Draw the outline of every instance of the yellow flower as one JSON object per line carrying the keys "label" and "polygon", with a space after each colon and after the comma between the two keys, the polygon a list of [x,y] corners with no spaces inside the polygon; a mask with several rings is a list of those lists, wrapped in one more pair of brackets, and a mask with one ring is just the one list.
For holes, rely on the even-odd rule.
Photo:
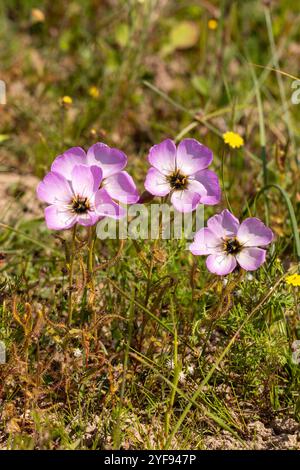
{"label": "yellow flower", "polygon": [[294,273],[296,274],[294,274],[287,276],[285,280],[287,284],[294,286],[296,286],[300,287],[300,274]]}
{"label": "yellow flower", "polygon": [[242,137],[238,134],[234,132],[230,131],[227,132],[223,134],[223,139],[226,144],[233,148],[238,148],[244,145],[244,141]]}
{"label": "yellow flower", "polygon": [[37,8],[33,8],[31,11],[31,18],[33,23],[45,22],[45,15],[42,10],[41,10]]}
{"label": "yellow flower", "polygon": [[99,98],[100,94],[100,90],[95,86],[91,86],[88,91],[88,92],[91,97],[96,99]]}
{"label": "yellow flower", "polygon": [[68,107],[72,105],[73,101],[71,97],[66,95],[67,96],[63,96],[60,100],[61,105],[65,107]]}
{"label": "yellow flower", "polygon": [[211,30],[216,30],[218,25],[218,22],[214,19],[210,19],[208,22],[208,28]]}

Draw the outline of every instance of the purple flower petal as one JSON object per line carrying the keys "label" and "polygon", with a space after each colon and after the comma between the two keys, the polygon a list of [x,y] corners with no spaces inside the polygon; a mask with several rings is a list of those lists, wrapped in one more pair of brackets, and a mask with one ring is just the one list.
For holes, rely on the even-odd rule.
{"label": "purple flower petal", "polygon": [[226,275],[232,272],[235,268],[237,263],[235,258],[233,255],[223,253],[223,254],[210,254],[206,260],[206,265],[209,271],[215,274],[220,275]]}
{"label": "purple flower petal", "polygon": [[216,174],[212,171],[208,170],[202,170],[194,175],[195,179],[190,182],[189,188],[198,192],[201,196],[200,203],[207,205],[214,205],[219,203],[221,198],[221,190],[218,178]]}
{"label": "purple flower petal", "polygon": [[148,156],[148,160],[150,164],[158,170],[161,174],[167,175],[176,170],[176,145],[171,139],[167,139],[159,144],[155,145],[151,148]]}
{"label": "purple flower petal", "polygon": [[126,212],[124,208],[114,202],[106,190],[103,188],[96,192],[95,199],[95,210],[98,216],[107,216],[115,219],[119,219],[125,216]]}
{"label": "purple flower petal", "polygon": [[126,204],[132,204],[137,202],[139,198],[139,195],[134,182],[132,178],[126,171],[121,171],[123,172],[118,173],[107,178],[104,183],[104,186],[109,195],[114,199]]}
{"label": "purple flower petal", "polygon": [[69,149],[61,155],[56,158],[52,164],[51,170],[58,173],[63,176],[70,181],[72,171],[75,165],[82,164],[87,164],[87,160],[85,151],[80,147],[74,147]]}
{"label": "purple flower petal", "polygon": [[218,253],[222,250],[223,246],[220,240],[212,231],[207,228],[202,228],[197,232],[195,236],[194,241],[189,248],[191,252],[195,255],[206,255]]}
{"label": "purple flower petal", "polygon": [[175,191],[173,192],[171,197],[171,201],[175,208],[176,209],[180,212],[191,212],[196,208],[200,201],[201,197],[199,193],[187,190],[184,190],[180,191]]}
{"label": "purple flower petal", "polygon": [[76,215],[69,210],[62,206],[55,204],[49,206],[45,208],[45,217],[46,223],[48,228],[54,230],[59,230],[68,229],[72,227],[76,222]]}
{"label": "purple flower petal", "polygon": [[39,199],[50,204],[57,202],[69,202],[72,197],[72,193],[70,185],[68,181],[62,176],[54,172],[49,172],[39,184],[37,188],[37,195]]}
{"label": "purple flower petal", "polygon": [[146,178],[144,185],[147,191],[154,195],[159,196],[166,196],[171,190],[171,189],[170,185],[166,179],[165,175],[163,175],[160,171],[153,167],[148,170]]}
{"label": "purple flower petal", "polygon": [[94,165],[99,166],[102,170],[104,179],[115,174],[121,171],[126,166],[127,162],[127,158],[125,154],[121,151],[115,148],[111,148],[103,143],[96,143],[88,149],[87,156],[87,161],[89,165]]}
{"label": "purple flower petal", "polygon": [[194,139],[183,139],[179,144],[177,149],[177,153],[176,160],[177,168],[181,170],[183,174],[188,175],[192,175],[208,167],[212,161],[213,157],[212,151]]}
{"label": "purple flower petal", "polygon": [[250,247],[248,248],[244,248],[241,252],[236,255],[236,258],[238,262],[242,268],[248,271],[253,271],[257,269],[265,262],[266,254],[266,250],[259,248],[254,247]]}
{"label": "purple flower petal", "polygon": [[239,222],[237,218],[226,209],[221,212],[221,213],[214,216],[209,219],[207,223],[208,228],[213,232],[220,238],[231,237],[236,236],[239,226]]}
{"label": "purple flower petal", "polygon": [[245,246],[265,246],[269,244],[273,239],[273,232],[267,227],[257,218],[248,218],[242,222],[238,230],[237,235],[239,241]]}
{"label": "purple flower petal", "polygon": [[75,195],[78,195],[92,199],[94,194],[98,189],[102,180],[102,171],[100,167],[94,166],[89,167],[85,165],[76,165],[72,171],[71,179],[73,190]]}

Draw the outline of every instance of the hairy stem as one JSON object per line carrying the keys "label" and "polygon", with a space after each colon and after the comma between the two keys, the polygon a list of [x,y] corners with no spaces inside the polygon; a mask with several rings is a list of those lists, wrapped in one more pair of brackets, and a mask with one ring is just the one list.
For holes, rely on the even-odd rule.
{"label": "hairy stem", "polygon": [[74,263],[75,252],[76,238],[76,233],[77,225],[75,224],[72,231],[72,237],[70,254],[69,275],[69,282],[68,303],[68,326],[71,326],[72,321],[73,309],[73,285]]}

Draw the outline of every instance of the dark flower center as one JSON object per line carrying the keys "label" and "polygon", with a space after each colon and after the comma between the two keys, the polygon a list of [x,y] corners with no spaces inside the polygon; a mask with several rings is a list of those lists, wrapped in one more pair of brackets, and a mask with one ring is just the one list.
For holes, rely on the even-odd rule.
{"label": "dark flower center", "polygon": [[224,242],[224,249],[226,253],[231,254],[237,254],[241,249],[242,248],[240,243],[239,242],[236,238],[229,238],[231,239],[226,239]]}
{"label": "dark flower center", "polygon": [[188,180],[187,176],[183,175],[180,171],[181,170],[177,170],[169,176],[168,179],[169,182],[171,187],[172,188],[176,190],[181,190],[186,189],[188,184]]}
{"label": "dark flower center", "polygon": [[90,204],[88,200],[88,198],[84,197],[76,196],[72,201],[72,210],[77,214],[83,214],[87,212],[90,208]]}

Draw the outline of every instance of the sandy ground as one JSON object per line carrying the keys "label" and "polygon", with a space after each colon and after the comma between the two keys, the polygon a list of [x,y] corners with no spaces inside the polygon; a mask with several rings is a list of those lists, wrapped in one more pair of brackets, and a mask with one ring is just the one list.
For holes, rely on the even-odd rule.
{"label": "sandy ground", "polygon": [[26,220],[42,216],[43,214],[42,207],[36,197],[35,192],[39,179],[30,175],[20,175],[8,172],[0,172],[0,222],[9,224],[19,221],[22,217],[22,220]]}
{"label": "sandy ground", "polygon": [[[291,418],[276,418],[273,423],[268,426],[264,425],[261,421],[255,421],[248,424],[248,430],[251,437],[245,440],[245,448],[249,450],[300,450],[300,424]],[[222,431],[216,436],[209,436],[204,439],[204,444],[206,449],[215,450],[232,450],[243,449],[240,442],[233,437],[228,431]]]}

